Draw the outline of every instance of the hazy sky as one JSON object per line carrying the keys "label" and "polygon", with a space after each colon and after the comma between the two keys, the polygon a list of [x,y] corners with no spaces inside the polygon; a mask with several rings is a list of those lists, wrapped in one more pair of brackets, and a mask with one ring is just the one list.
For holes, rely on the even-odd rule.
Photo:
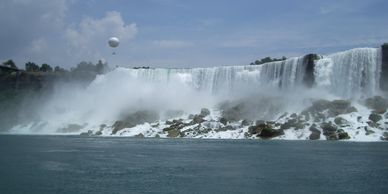
{"label": "hazy sky", "polygon": [[[107,1],[95,0],[0,0],[0,61],[11,58],[16,61],[19,67],[24,67],[24,62],[31,61],[67,67],[74,66],[82,60],[95,62],[99,59],[104,59],[111,65],[131,66],[188,67],[248,64],[258,58],[268,56],[279,57],[284,55],[288,57],[314,52],[325,54],[356,47],[378,47],[383,41],[388,42],[388,0],[270,0],[266,1],[254,0],[114,0]],[[112,55],[113,50],[107,46],[107,41],[110,36],[118,36],[122,43],[116,51],[117,55]]]}

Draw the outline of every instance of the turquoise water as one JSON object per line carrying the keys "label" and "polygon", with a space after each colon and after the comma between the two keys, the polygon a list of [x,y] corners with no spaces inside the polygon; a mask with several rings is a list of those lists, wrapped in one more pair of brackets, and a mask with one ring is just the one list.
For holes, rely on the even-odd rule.
{"label": "turquoise water", "polygon": [[386,193],[388,189],[388,143],[365,143],[314,141],[268,141],[246,140],[150,139],[88,137],[70,136],[17,136],[1,135],[0,140],[0,193]]}

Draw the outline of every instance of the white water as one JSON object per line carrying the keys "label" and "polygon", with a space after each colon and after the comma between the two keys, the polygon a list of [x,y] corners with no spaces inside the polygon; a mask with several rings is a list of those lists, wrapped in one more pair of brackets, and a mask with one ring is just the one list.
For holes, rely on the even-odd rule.
{"label": "white water", "polygon": [[[361,48],[325,56],[315,62],[315,83],[313,89],[306,89],[303,83],[306,68],[302,57],[289,58],[285,61],[268,63],[261,65],[212,67],[208,68],[166,69],[161,68],[155,69],[138,69],[118,68],[107,74],[98,76],[86,89],[72,85],[60,85],[44,106],[37,113],[41,120],[27,125],[15,126],[10,132],[15,133],[39,133],[48,134],[57,133],[59,129],[64,128],[70,124],[77,124],[83,126],[83,131],[104,124],[111,125],[127,114],[139,110],[154,110],[160,112],[171,110],[183,110],[186,115],[190,113],[197,113],[201,108],[206,107],[214,110],[219,102],[226,100],[245,99],[254,100],[260,97],[281,98],[284,104],[287,104],[282,111],[299,111],[307,106],[306,99],[313,98],[352,98],[356,100],[360,97],[376,95],[379,91],[379,78],[381,67],[380,50],[372,48]],[[241,137],[236,134],[230,137]],[[223,132],[223,137],[229,132]],[[295,134],[289,138],[294,139]],[[79,130],[74,132],[79,134]]]}

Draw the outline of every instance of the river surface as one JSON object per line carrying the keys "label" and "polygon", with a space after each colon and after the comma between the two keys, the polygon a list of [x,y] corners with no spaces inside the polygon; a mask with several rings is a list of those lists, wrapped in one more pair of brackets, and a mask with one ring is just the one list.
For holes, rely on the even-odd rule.
{"label": "river surface", "polygon": [[65,136],[26,136],[0,135],[0,193],[120,193],[388,193],[388,143],[382,142],[371,143],[323,141],[270,141],[248,140],[212,140],[190,139],[147,139],[95,137]]}

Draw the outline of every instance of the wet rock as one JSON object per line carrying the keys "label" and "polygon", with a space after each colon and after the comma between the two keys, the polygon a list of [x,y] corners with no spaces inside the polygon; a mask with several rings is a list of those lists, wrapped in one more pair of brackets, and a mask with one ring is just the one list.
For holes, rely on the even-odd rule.
{"label": "wet rock", "polygon": [[141,133],[138,134],[133,137],[138,138],[144,138],[145,136]]}
{"label": "wet rock", "polygon": [[328,109],[330,106],[330,101],[321,99],[322,100],[318,100],[313,102],[311,107],[308,108],[308,111],[317,112],[321,112]]}
{"label": "wet rock", "polygon": [[206,117],[206,116],[210,115],[210,110],[206,108],[202,108],[200,114],[201,116]]}
{"label": "wet rock", "polygon": [[334,119],[334,123],[339,126],[345,126],[350,123],[345,119],[341,117],[337,117]]}
{"label": "wet rock", "polygon": [[98,131],[94,134],[98,136],[102,135],[102,132],[101,131]]}
{"label": "wet rock", "polygon": [[373,134],[376,132],[367,128],[369,127],[365,127],[364,129],[366,133],[364,134],[367,135]]}
{"label": "wet rock", "polygon": [[220,120],[220,124],[221,122],[223,125],[227,125],[228,122],[226,118],[222,117],[223,118],[220,118],[219,122]]}
{"label": "wet rock", "polygon": [[370,120],[376,123],[380,121],[381,119],[382,121],[382,116],[378,114],[374,113],[373,113],[369,115],[369,120]]}
{"label": "wet rock", "polygon": [[305,125],[302,121],[295,119],[289,119],[289,120],[280,126],[280,129],[284,130],[288,129],[293,128],[296,130],[301,129],[303,129]]}
{"label": "wet rock", "polygon": [[357,108],[356,108],[353,106],[349,107],[346,111],[346,113],[349,113],[358,112]]}
{"label": "wet rock", "polygon": [[308,111],[302,111],[300,115],[302,117],[299,119],[303,119],[305,121],[309,121],[310,119],[310,113],[309,115]]}
{"label": "wet rock", "polygon": [[381,136],[381,140],[388,141],[388,132],[384,132],[382,138]]}
{"label": "wet rock", "polygon": [[257,135],[257,137],[260,137],[265,139],[267,138],[271,138],[279,136],[284,134],[283,130],[277,130],[273,129],[271,125],[264,123],[263,124],[259,124],[255,126],[252,126],[248,128],[248,133],[252,135]]}
{"label": "wet rock", "polygon": [[377,128],[381,125],[377,123],[372,121],[367,121],[368,126],[373,128]]}
{"label": "wet rock", "polygon": [[173,138],[180,137],[181,133],[182,132],[178,129],[171,129],[173,130],[169,130],[167,136],[168,137]]}
{"label": "wet rock", "polygon": [[310,140],[316,140],[320,139],[321,131],[319,131],[319,130],[314,123],[309,129],[311,132],[310,136],[309,137]]}
{"label": "wet rock", "polygon": [[348,113],[349,107],[350,109],[351,102],[346,100],[335,100],[331,102],[329,110],[329,115],[332,116],[336,116],[341,114]]}
{"label": "wet rock", "polygon": [[337,131],[338,135],[338,139],[341,140],[350,139],[350,137],[346,131],[345,133],[345,131],[341,129]]}
{"label": "wet rock", "polygon": [[387,109],[388,107],[388,99],[384,98],[380,96],[375,96],[371,98],[367,98],[365,101],[365,105],[369,108],[375,110]]}
{"label": "wet rock", "polygon": [[196,124],[198,124],[204,122],[205,120],[203,115],[194,115],[194,117],[192,121],[191,120],[191,125]]}
{"label": "wet rock", "polygon": [[242,127],[247,126],[249,126],[251,122],[245,119],[243,121],[242,119],[241,125]]}
{"label": "wet rock", "polygon": [[334,126],[331,122],[327,123],[322,123],[320,127],[321,127],[323,131],[323,135],[325,135],[327,140],[336,140],[338,139],[337,128],[338,127]]}
{"label": "wet rock", "polygon": [[290,118],[296,119],[298,116],[296,113],[294,113],[290,115]]}
{"label": "wet rock", "polygon": [[93,131],[91,130],[86,131],[88,132],[84,132],[79,135],[81,136],[92,136],[93,135]]}

